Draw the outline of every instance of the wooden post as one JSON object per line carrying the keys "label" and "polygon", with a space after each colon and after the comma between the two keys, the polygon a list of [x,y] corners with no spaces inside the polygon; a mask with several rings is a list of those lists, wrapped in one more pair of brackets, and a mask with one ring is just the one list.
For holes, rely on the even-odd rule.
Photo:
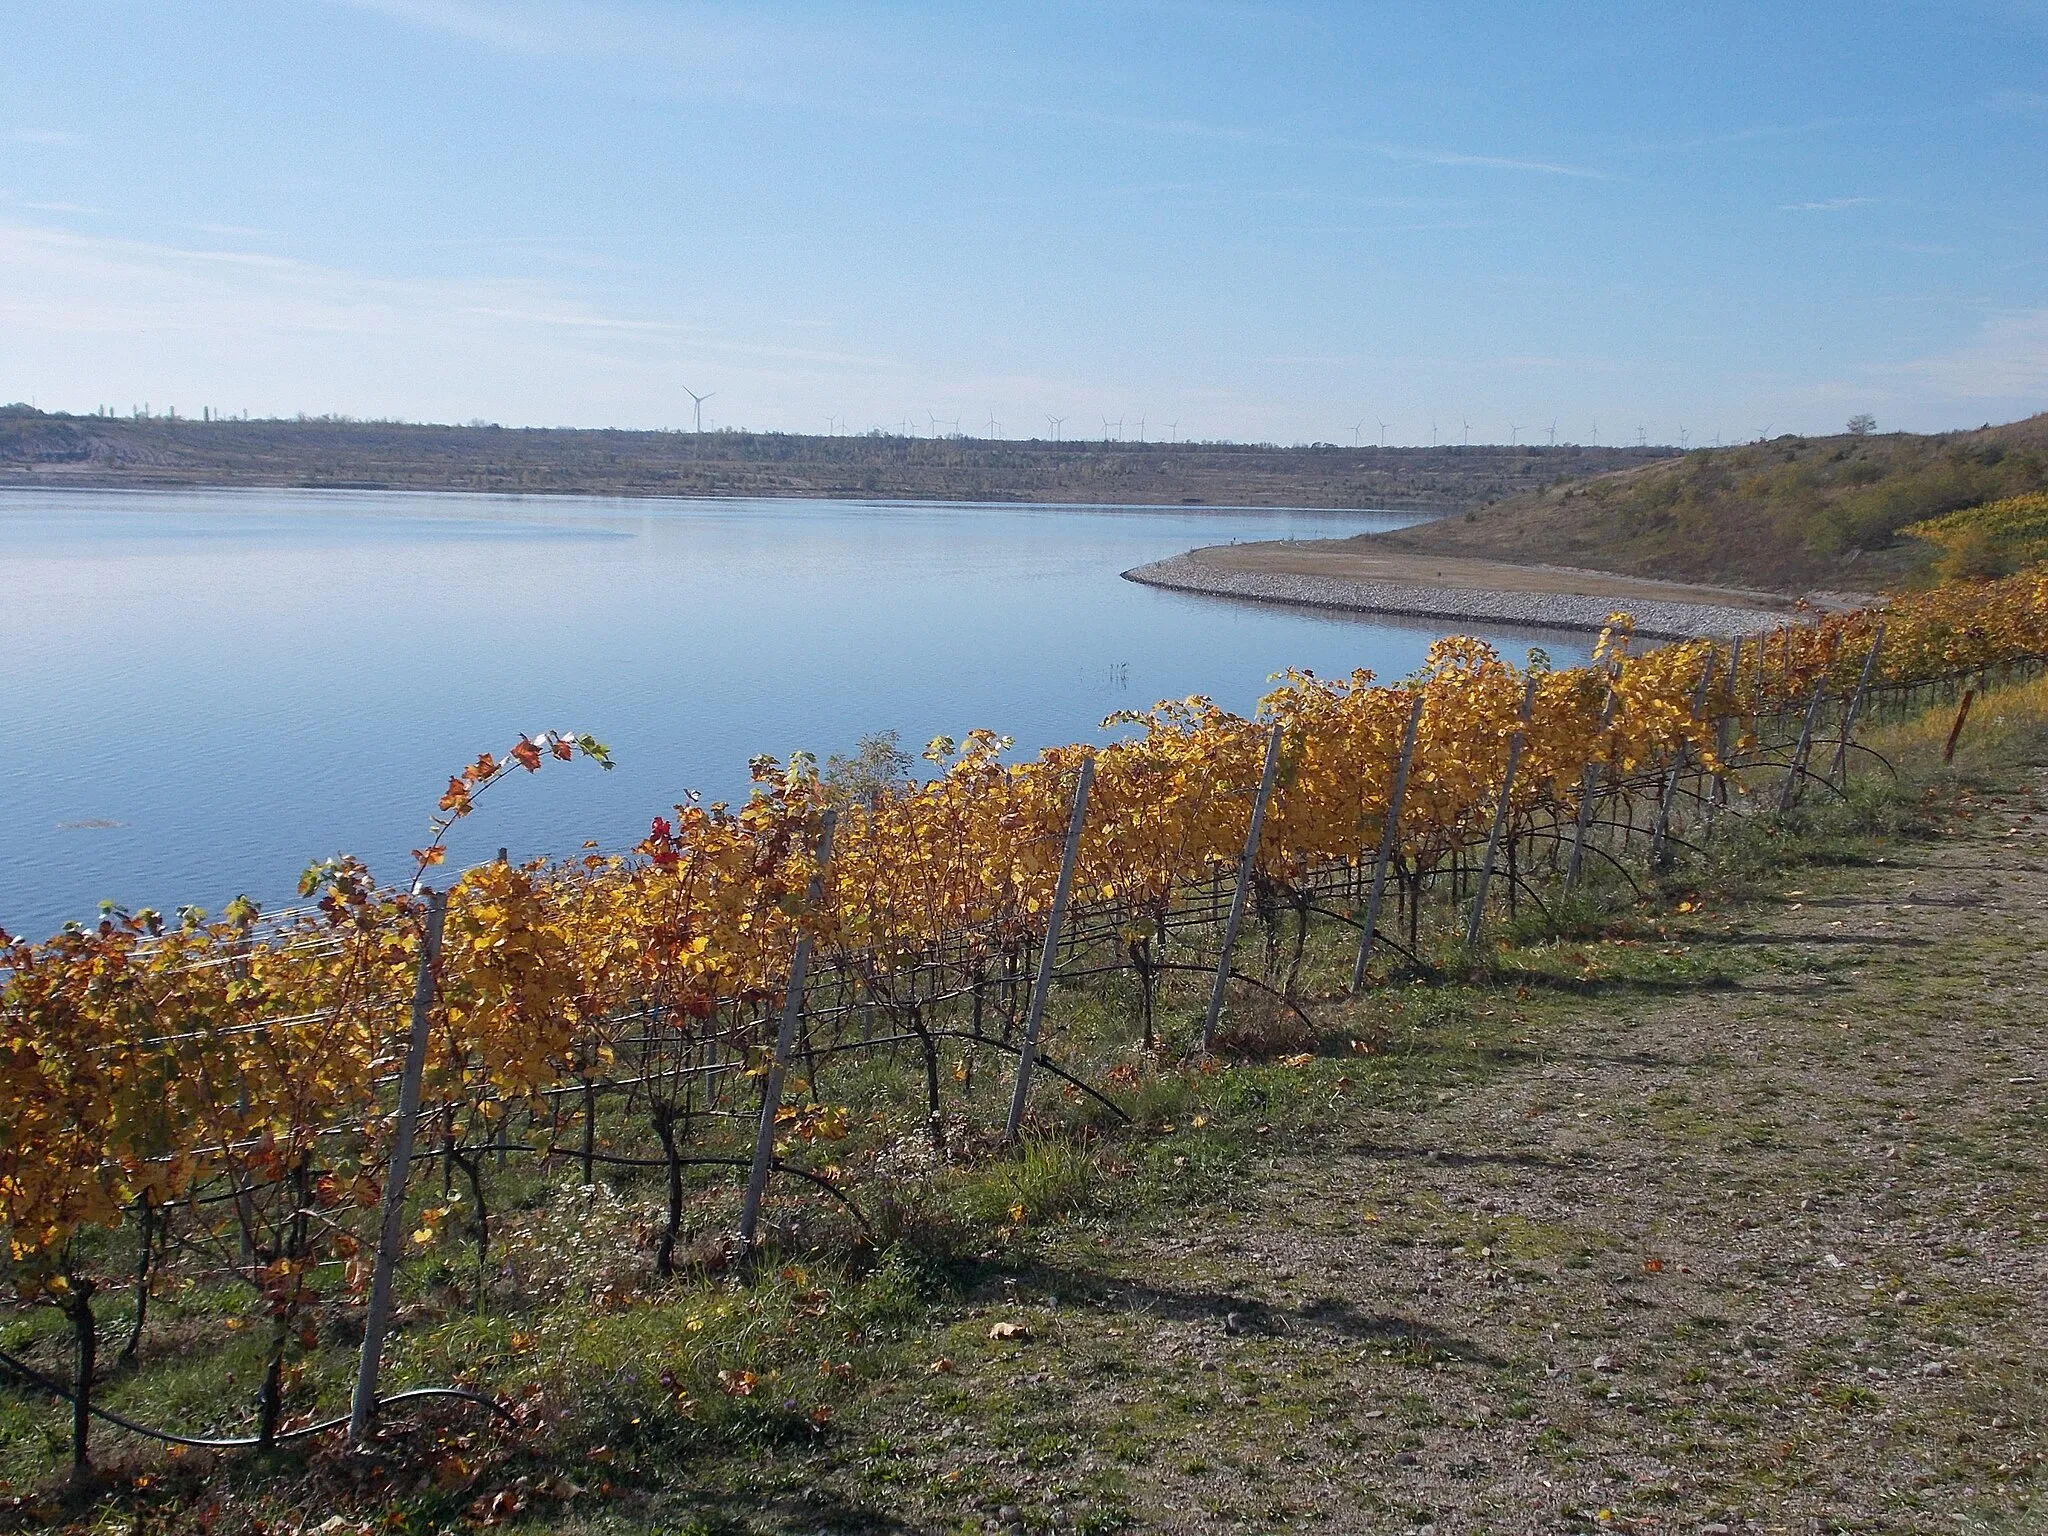
{"label": "wooden post", "polygon": [[[750,1251],[754,1244],[760,1207],[772,1164],[776,1120],[779,1113],[782,1089],[800,1018],[811,950],[811,936],[800,929],[796,943],[773,1055],[763,1090],[763,1103],[741,1220],[740,1235],[743,1246]],[[803,906],[799,912],[799,923],[821,904],[836,822],[836,811],[827,810],[823,816],[814,869]]]}
{"label": "wooden post", "polygon": [[1250,817],[1246,842],[1238,861],[1235,883],[1216,973],[1202,1031],[1202,1050],[1209,1053],[1223,1003],[1236,940],[1241,923],[1264,818],[1277,770],[1281,740],[1281,727],[1276,723],[1270,731],[1262,776]]}
{"label": "wooden post", "polygon": [[1354,994],[1363,986],[1391,858],[1397,841],[1398,823],[1415,747],[1423,700],[1419,691],[1414,698],[1404,730],[1395,777],[1391,789],[1350,988]]}
{"label": "wooden post", "polygon": [[1942,755],[1942,761],[1945,766],[1951,763],[1973,701],[1976,690],[1972,687],[1963,693],[1954,723],[1945,743]]}
{"label": "wooden post", "polygon": [[1880,621],[1875,630],[1871,646],[1860,672],[1857,685],[1844,716],[1841,736],[1829,773],[1830,781],[1838,777],[1846,790],[1848,774],[1848,754],[1852,741],[1852,734],[1864,704],[1884,636],[1884,626]]}
{"label": "wooden post", "polygon": [[352,1446],[364,1443],[375,1415],[381,1352],[388,1327],[395,1265],[403,1244],[406,1186],[419,1112],[424,1065],[429,1046],[429,1024],[434,991],[434,971],[440,952],[447,900],[446,891],[429,891],[412,1003],[407,1053],[402,1070],[396,1123],[383,1200],[382,1218],[347,1435]]}
{"label": "wooden post", "polygon": [[1466,942],[1469,947],[1478,941],[1493,868],[1510,812],[1512,790],[1537,687],[1537,678],[1532,674],[1528,679],[1515,730],[1510,734],[1505,772],[1493,822],[1475,884],[1474,895],[1467,926]]}
{"label": "wooden post", "polygon": [[1084,759],[1080,769],[1044,943],[1029,1005],[1012,1101],[1006,1124],[1006,1139],[1013,1142],[1017,1139],[1034,1069],[1045,1006],[1054,977],[1060,933],[1078,857],[1078,852],[1094,770],[1093,756]]}
{"label": "wooden post", "polygon": [[1789,765],[1781,794],[1779,808],[1780,815],[1789,812],[1797,800],[1799,786],[1810,752],[1813,736],[1826,691],[1826,679],[1824,673],[1816,683],[1804,720],[1792,760]]}

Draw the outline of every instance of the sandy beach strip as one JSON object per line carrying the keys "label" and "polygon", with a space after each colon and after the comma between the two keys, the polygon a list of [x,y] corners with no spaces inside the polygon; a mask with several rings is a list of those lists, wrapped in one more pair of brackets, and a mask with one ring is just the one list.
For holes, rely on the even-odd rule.
{"label": "sandy beach strip", "polygon": [[1383,582],[1293,571],[1232,569],[1184,553],[1122,572],[1126,580],[1173,590],[1250,600],[1455,623],[1597,632],[1617,609],[1632,615],[1636,633],[1648,638],[1679,639],[1746,633],[1777,626],[1787,615],[1756,608],[1724,604],[1683,602],[1614,593],[1598,595],[1548,590],[1496,590]]}

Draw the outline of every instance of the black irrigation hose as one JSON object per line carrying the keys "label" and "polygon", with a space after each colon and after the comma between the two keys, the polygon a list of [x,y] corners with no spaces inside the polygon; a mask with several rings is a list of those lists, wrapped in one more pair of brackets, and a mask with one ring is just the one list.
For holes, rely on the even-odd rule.
{"label": "black irrigation hose", "polygon": [[[865,1231],[872,1235],[872,1225],[855,1202],[826,1178],[775,1158],[770,1163],[771,1170],[800,1178],[818,1187],[845,1206]],[[593,1151],[589,1160],[611,1166],[666,1169],[669,1160],[661,1158],[635,1158]],[[679,1166],[727,1166],[752,1168],[751,1158],[693,1155],[675,1159]],[[545,1158],[565,1158],[581,1160],[583,1155],[580,1151],[509,1143],[504,1150],[530,1152]]]}
{"label": "black irrigation hose", "polygon": [[[1375,930],[1374,946],[1378,948],[1390,949],[1417,968],[1425,970],[1432,969],[1415,953],[1397,939],[1389,935],[1383,927]],[[1363,931],[1364,925],[1362,921],[1345,913],[1311,902],[1309,911],[1347,924],[1352,928]]]}
{"label": "black irrigation hose", "polygon": [[[93,1404],[88,1410],[94,1417],[130,1432],[165,1443],[201,1449],[243,1449],[263,1445],[261,1437],[206,1437],[190,1436],[146,1426]],[[378,1397],[375,1405],[380,1409],[396,1403],[427,1398],[452,1398],[484,1406],[503,1419],[513,1420],[513,1414],[498,1401],[471,1390],[449,1387],[423,1387]],[[27,1383],[68,1402],[77,1402],[72,1391],[5,1351],[0,1351],[0,1362]],[[270,1442],[276,1444],[325,1433],[347,1426],[351,1416],[345,1413],[334,1418],[276,1434]]]}
{"label": "black irrigation hose", "polygon": [[[1127,1124],[1132,1122],[1133,1117],[1098,1090],[1055,1065],[1041,1054],[1035,1058],[1034,1068],[1048,1072],[1094,1098]],[[978,1036],[969,1031],[953,1030],[933,1030],[934,1037],[951,1038],[998,1047],[1014,1052],[1015,1045],[987,1036]]]}

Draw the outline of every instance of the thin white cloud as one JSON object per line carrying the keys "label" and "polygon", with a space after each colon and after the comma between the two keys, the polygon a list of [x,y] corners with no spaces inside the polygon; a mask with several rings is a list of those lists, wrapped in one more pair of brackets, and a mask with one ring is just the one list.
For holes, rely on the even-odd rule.
{"label": "thin white cloud", "polygon": [[1816,212],[1830,212],[1874,204],[1880,199],[1867,196],[1850,196],[1819,200],[1797,202],[1780,205],[1783,211]]}
{"label": "thin white cloud", "polygon": [[104,211],[93,206],[64,202],[25,202],[20,205],[27,209],[42,212],[76,215],[99,215]]}
{"label": "thin white cloud", "polygon": [[1024,105],[1015,109],[1018,115],[1069,121],[1119,130],[1245,146],[1302,151],[1320,150],[1367,155],[1391,161],[1457,168],[1501,170],[1580,179],[1612,180],[1612,173],[1596,168],[1556,161],[1487,154],[1386,142],[1290,135],[1190,118],[1154,118]]}
{"label": "thin white cloud", "polygon": [[2002,90],[1991,96],[1990,105],[1993,110],[2003,113],[2032,116],[2048,116],[2048,93],[2011,90]]}
{"label": "thin white cloud", "polygon": [[773,399],[795,389],[845,398],[877,380],[907,381],[915,371],[899,358],[772,343],[662,313],[613,312],[550,282],[503,278],[449,280],[383,276],[274,255],[83,235],[68,229],[0,222],[0,325],[20,369],[87,399],[122,390],[109,379],[130,379],[138,397],[347,411],[453,420],[473,413],[484,396],[495,418],[631,425],[663,410],[678,367],[714,365],[734,398]]}
{"label": "thin white cloud", "polygon": [[1679,140],[1659,143],[1647,143],[1634,146],[1639,150],[1651,152],[1666,150],[1684,151],[1727,146],[1859,126],[1858,120],[1843,118],[1824,118],[1793,124],[1757,125]]}
{"label": "thin white cloud", "polygon": [[1613,180],[1613,173],[1589,167],[1560,162],[1417,148],[1387,144],[1365,144],[1356,147],[1391,160],[1458,168],[1493,169],[1581,179]]}
{"label": "thin white cloud", "polygon": [[231,238],[273,238],[275,232],[267,229],[218,223],[200,222],[187,226],[195,232]]}
{"label": "thin white cloud", "polygon": [[477,3],[472,0],[333,0],[338,4],[372,12],[428,30],[439,31],[508,52],[540,57],[580,44],[588,47],[590,32],[559,26],[559,19],[543,19],[531,11]]}
{"label": "thin white cloud", "polygon": [[1910,363],[1899,371],[1916,376],[1960,400],[2019,402],[2022,409],[2037,410],[2048,403],[2048,308],[2007,309],[1989,316],[1972,339],[1952,351]]}
{"label": "thin white cloud", "polygon": [[63,130],[22,129],[8,132],[5,136],[8,142],[48,147],[70,147],[81,146],[87,142],[83,135]]}

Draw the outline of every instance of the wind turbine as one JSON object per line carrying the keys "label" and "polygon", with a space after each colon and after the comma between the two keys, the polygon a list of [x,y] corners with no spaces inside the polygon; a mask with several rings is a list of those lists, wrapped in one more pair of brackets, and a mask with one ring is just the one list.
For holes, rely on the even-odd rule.
{"label": "wind turbine", "polygon": [[1053,431],[1056,443],[1061,441],[1061,429],[1066,418],[1048,415],[1046,419]]}
{"label": "wind turbine", "polygon": [[1757,442],[1763,442],[1768,440],[1771,428],[1770,424],[1767,424],[1758,431]]}
{"label": "wind turbine", "polygon": [[1689,432],[1681,425],[1678,429],[1678,436],[1682,450],[1689,450]]}
{"label": "wind turbine", "polygon": [[1469,419],[1462,419],[1463,429],[1463,445],[1469,447],[1470,424]]}
{"label": "wind turbine", "polygon": [[991,440],[999,439],[1001,431],[1001,426],[992,413],[988,423]]}
{"label": "wind turbine", "polygon": [[1110,441],[1110,431],[1113,425],[1117,432],[1117,440],[1121,441],[1122,437],[1123,421],[1120,417],[1113,423],[1107,418],[1103,418],[1104,441],[1106,443]]}
{"label": "wind turbine", "polygon": [[1592,423],[1590,438],[1590,442],[1592,446],[1598,446],[1599,438],[1599,430],[1597,420]]}
{"label": "wind turbine", "polygon": [[1146,419],[1142,415],[1138,422],[1139,440],[1141,444],[1146,441],[1145,424]]}
{"label": "wind turbine", "polygon": [[1638,436],[1639,438],[1638,447],[1645,447],[1647,438],[1646,429],[1645,425],[1639,424],[1639,431]]}
{"label": "wind turbine", "polygon": [[1549,446],[1555,447],[1556,442],[1556,421],[1554,418],[1548,427]]}
{"label": "wind turbine", "polygon": [[1386,435],[1388,428],[1388,424],[1382,420],[1374,419],[1378,421],[1380,433],[1380,445],[1383,450],[1386,443]]}
{"label": "wind turbine", "polygon": [[701,434],[703,430],[702,415],[702,406],[704,402],[715,396],[715,392],[709,392],[699,395],[685,386],[685,393],[692,397],[694,405],[694,428],[696,432]]}
{"label": "wind turbine", "polygon": [[1353,433],[1354,445],[1354,451],[1358,446],[1358,441],[1364,422],[1362,419],[1354,425]]}
{"label": "wind turbine", "polygon": [[1177,421],[1169,423],[1170,442],[1177,442]]}
{"label": "wind turbine", "polygon": [[1431,423],[1431,436],[1433,449],[1438,445],[1438,423],[1433,419]]}
{"label": "wind turbine", "polygon": [[936,440],[938,436],[937,428],[939,423],[939,418],[933,413],[928,410],[927,413],[930,423],[931,433],[932,438]]}
{"label": "wind turbine", "polygon": [[1516,440],[1519,428],[1515,423],[1510,423],[1511,443],[1511,447],[1516,445]]}

